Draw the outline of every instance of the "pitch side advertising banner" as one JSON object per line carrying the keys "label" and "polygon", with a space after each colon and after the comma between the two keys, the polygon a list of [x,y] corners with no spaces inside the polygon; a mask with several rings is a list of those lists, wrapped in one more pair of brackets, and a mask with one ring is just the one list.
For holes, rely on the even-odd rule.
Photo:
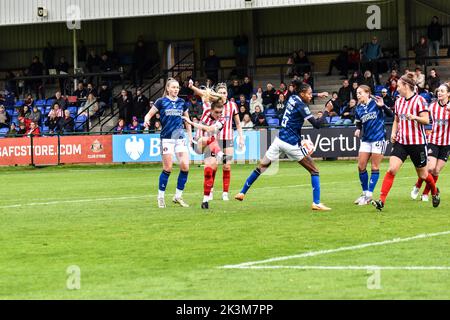
{"label": "pitch side advertising banner", "polygon": [[58,137],[54,136],[50,137],[34,137],[32,142],[29,137],[19,138],[10,138],[0,139],[0,165],[27,165],[31,164],[40,165],[53,165],[60,163],[112,163],[112,137],[106,136],[61,136],[59,142],[59,149],[58,146]]}
{"label": "pitch side advertising banner", "polygon": [[[161,140],[159,134],[137,134],[133,135],[113,135],[113,162],[161,162]],[[236,132],[234,137],[235,141],[234,160],[237,161],[257,161],[260,157],[260,136],[258,131],[244,131],[245,143],[245,147],[241,150],[236,147],[238,138]],[[202,161],[203,156],[197,154],[190,148],[190,155],[191,161]]]}
{"label": "pitch side advertising banner", "polygon": [[[351,157],[358,157],[358,154],[361,142],[359,138],[355,137],[354,134],[356,129],[354,128],[320,128],[322,129],[306,128],[302,129],[303,139],[307,139],[311,140],[315,147],[315,150],[312,156],[314,158],[328,158]],[[272,130],[268,135],[269,143],[274,140],[277,135],[279,130]],[[392,145],[389,140],[385,155],[390,157]],[[386,126],[386,137],[390,139],[392,126]]]}

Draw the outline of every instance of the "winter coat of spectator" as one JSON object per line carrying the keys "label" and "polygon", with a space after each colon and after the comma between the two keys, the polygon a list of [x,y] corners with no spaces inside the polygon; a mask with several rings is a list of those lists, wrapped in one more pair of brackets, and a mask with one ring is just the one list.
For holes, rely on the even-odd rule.
{"label": "winter coat of spectator", "polygon": [[120,97],[118,98],[117,103],[119,110],[119,117],[123,119],[125,119],[126,123],[131,123],[132,117],[131,111],[132,107],[132,101],[128,95],[128,93],[126,90],[122,90],[121,93]]}
{"label": "winter coat of spectator", "polygon": [[40,59],[36,56],[35,56],[30,66],[29,67],[29,75],[32,76],[40,76],[44,74],[45,67],[44,66],[39,60]]}
{"label": "winter coat of spectator", "polygon": [[195,96],[192,96],[187,103],[188,107],[188,112],[190,117],[192,118],[194,117],[201,118],[203,112],[203,108]]}
{"label": "winter coat of spectator", "polygon": [[10,124],[10,118],[3,105],[1,105],[0,108],[0,128],[9,128]]}
{"label": "winter coat of spectator", "polygon": [[250,117],[250,114],[246,107],[242,105],[243,106],[240,106],[238,110],[239,110],[239,115],[240,121],[242,121],[245,115],[249,115]]}
{"label": "winter coat of spectator", "polygon": [[111,60],[106,53],[103,53],[99,64],[100,71],[105,72],[109,72],[113,70],[113,64]]}
{"label": "winter coat of spectator", "polygon": [[128,126],[128,133],[135,134],[142,132],[142,129],[140,124],[139,123],[138,118],[134,116],[132,119],[132,123]]}
{"label": "winter coat of spectator", "polygon": [[34,122],[39,125],[41,121],[41,110],[40,112],[37,106],[34,106],[30,113],[28,117],[30,120],[30,121]]}
{"label": "winter coat of spectator", "polygon": [[92,83],[88,83],[86,88],[87,94],[87,96],[92,93],[96,98],[98,95],[97,89],[96,89]]}
{"label": "winter coat of spectator", "polygon": [[80,112],[84,112],[84,114],[90,118],[94,118],[100,116],[99,112],[100,108],[97,98],[91,93],[92,94],[89,94],[86,101],[82,106],[82,107],[77,110]]}
{"label": "winter coat of spectator", "polygon": [[256,122],[254,124],[254,128],[268,127],[268,125],[265,118],[264,114],[259,114],[257,118],[256,117]]}
{"label": "winter coat of spectator", "polygon": [[343,81],[343,86],[339,89],[338,94],[338,98],[341,102],[341,103],[345,105],[346,104],[350,101],[351,96],[351,92],[352,88],[350,87],[348,79]]}
{"label": "winter coat of spectator", "polygon": [[391,98],[395,100],[396,98],[399,94],[397,90],[397,82],[396,80],[392,80],[390,85],[388,89],[388,92]]}
{"label": "winter coat of spectator", "polygon": [[236,103],[239,110],[242,106],[243,106],[248,113],[250,111],[249,104],[250,103],[247,103],[245,95],[241,94],[238,101]]}
{"label": "winter coat of spectator", "polygon": [[332,75],[333,68],[335,68],[339,71],[341,76],[345,76],[347,78],[348,75],[349,63],[348,47],[346,46],[345,45],[339,54],[336,58],[331,60],[329,66],[329,70],[327,74],[325,75],[330,76]]}
{"label": "winter coat of spectator", "polygon": [[20,122],[19,125],[19,129],[17,131],[17,135],[22,135],[26,134],[27,130],[25,124],[26,123]]}
{"label": "winter coat of spectator", "polygon": [[364,78],[362,81],[360,85],[366,85],[370,88],[372,93],[376,92],[375,91],[375,80],[373,76],[372,75],[371,71],[367,70],[364,74]]}
{"label": "winter coat of spectator", "polygon": [[34,105],[34,100],[30,94],[29,94],[24,101],[24,106],[27,106],[30,110]]}
{"label": "winter coat of spectator", "polygon": [[6,135],[6,137],[15,137],[17,134],[17,130],[16,125],[15,123],[11,123],[9,129],[9,130]]}
{"label": "winter coat of spectator", "polygon": [[378,38],[377,37],[373,37],[371,42],[366,44],[363,49],[363,57],[365,62],[376,60],[382,57],[382,51],[381,47],[378,42]]}
{"label": "winter coat of spectator", "polygon": [[437,74],[436,70],[435,69],[431,69],[430,74],[427,79],[426,82],[425,88],[431,93],[434,94],[437,89],[440,85],[440,78]]}
{"label": "winter coat of spectator", "polygon": [[64,113],[64,117],[60,120],[61,122],[60,126],[62,134],[63,133],[70,133],[74,132],[74,127],[75,125],[74,120],[71,116],[69,110],[65,110]]}
{"label": "winter coat of spectator", "polygon": [[290,97],[290,96],[294,94],[294,89],[293,85],[289,85],[288,88],[287,94],[285,96],[286,101],[288,101]]}
{"label": "winter coat of spectator", "polygon": [[220,67],[220,60],[216,55],[214,50],[210,48],[209,52],[209,56],[204,59],[205,72],[207,76],[207,78],[211,79],[214,83],[218,83],[218,71]]}
{"label": "winter coat of spectator", "polygon": [[187,98],[192,96],[195,93],[189,87],[189,80],[185,80],[180,88],[179,94],[179,98],[180,97],[184,99],[188,99]]}
{"label": "winter coat of spectator", "polygon": [[389,77],[387,81],[386,82],[386,87],[390,87],[389,86],[392,80],[394,80],[398,81],[399,77],[397,70],[393,69],[391,72]]}
{"label": "winter coat of spectator", "polygon": [[349,79],[349,82],[350,86],[353,86],[353,82],[354,84],[355,82],[359,84],[364,80],[364,78],[360,73],[359,71],[354,71],[352,75]]}
{"label": "winter coat of spectator", "polygon": [[86,99],[88,94],[86,89],[84,88],[84,84],[80,82],[79,84],[78,82],[77,91],[76,89],[73,93],[73,96],[76,96],[78,100],[79,99]]}
{"label": "winter coat of spectator", "polygon": [[26,137],[28,137],[32,135],[34,136],[38,136],[42,133],[40,133],[40,129],[38,125],[35,122],[31,122],[30,124],[30,128],[25,131],[27,132],[24,133]]}
{"label": "winter coat of spectator", "polygon": [[265,116],[264,115],[264,114],[259,106],[257,106],[255,107],[255,111],[252,115],[251,113],[251,119],[254,124],[256,124],[258,120],[258,117],[261,115]]}
{"label": "winter coat of spectator", "polygon": [[348,58],[348,68],[351,70],[358,70],[361,60],[361,58],[358,50],[353,49],[355,48],[351,48],[349,49]]}
{"label": "winter coat of spectator", "polygon": [[415,72],[416,76],[416,84],[419,90],[419,92],[423,92],[425,88],[426,78],[424,74],[423,74],[421,69],[420,68],[416,68]]}
{"label": "winter coat of spectator", "polygon": [[52,108],[54,104],[58,104],[60,107],[60,108],[64,110],[65,109],[67,105],[67,101],[62,95],[60,91],[57,91],[55,94],[55,96],[51,98],[55,100],[52,106]]}
{"label": "winter coat of spectator", "polygon": [[228,88],[228,99],[232,99],[232,98],[237,102],[241,93],[240,90],[239,80],[236,80],[236,79],[232,81],[232,83]]}
{"label": "winter coat of spectator", "polygon": [[355,99],[351,99],[348,104],[343,110],[340,116],[342,118],[336,122],[335,125],[349,125],[353,124],[354,120],[355,110],[357,103]]}
{"label": "winter coat of spectator", "polygon": [[87,57],[87,49],[83,40],[80,40],[78,44],[78,48],[77,53],[78,62],[81,63],[81,67],[84,67]]}
{"label": "winter coat of spectator", "polygon": [[132,110],[131,112],[133,116],[137,117],[138,120],[143,121],[143,120],[145,116],[148,111],[149,103],[149,99],[143,94],[141,89],[136,90],[136,96],[134,97],[133,102]]}
{"label": "winter coat of spectator", "polygon": [[90,73],[95,73],[93,72],[98,71],[100,64],[101,60],[99,56],[96,54],[94,50],[90,50],[89,54],[87,58],[86,65],[87,68]]}
{"label": "winter coat of spectator", "polygon": [[48,70],[53,68],[54,66],[55,55],[55,51],[53,47],[50,42],[47,42],[47,46],[44,48],[43,53],[43,61],[46,69]]}
{"label": "winter coat of spectator", "polygon": [[125,121],[124,119],[119,119],[118,123],[115,129],[115,134],[122,134],[126,132],[126,128]]}
{"label": "winter coat of spectator", "polygon": [[357,90],[359,86],[358,82],[353,82],[351,90],[351,99],[356,99],[357,101]]}
{"label": "winter coat of spectator", "polygon": [[383,98],[384,104],[388,107],[393,111],[394,111],[394,100],[388,93],[388,89],[384,88],[381,92],[381,97]]}
{"label": "winter coat of spectator", "polygon": [[265,109],[270,108],[274,108],[275,106],[276,100],[277,102],[278,96],[276,95],[276,91],[271,83],[268,83],[267,86],[267,90],[262,93],[262,102],[263,106]]}
{"label": "winter coat of spectator", "polygon": [[[434,55],[435,56],[439,56],[440,44],[441,41],[443,36],[443,30],[441,25],[437,16],[434,16],[431,23],[428,27],[427,33],[429,41],[429,44],[430,56]],[[437,60],[435,62],[437,66],[439,64]]]}
{"label": "winter coat of spectator", "polygon": [[297,58],[294,58],[294,63],[296,64],[295,69],[295,74],[299,76],[303,75],[306,72],[310,72],[311,70],[311,68],[309,60],[307,56],[306,55],[305,51],[301,49],[301,50],[298,51],[298,55]]}
{"label": "winter coat of spectator", "polygon": [[251,116],[249,114],[245,114],[241,123],[242,128],[253,128],[254,126],[253,121],[252,123]]}
{"label": "winter coat of spectator", "polygon": [[255,107],[258,105],[263,112],[262,99],[258,99],[257,95],[255,94],[253,94],[250,100],[249,106],[250,110],[250,112],[252,115],[255,111]]}
{"label": "winter coat of spectator", "polygon": [[284,95],[282,94],[280,94],[278,98],[278,100],[276,104],[276,114],[277,118],[281,119],[284,115],[286,106],[286,100]]}
{"label": "winter coat of spectator", "polygon": [[250,99],[251,96],[253,92],[253,86],[249,77],[247,75],[244,79],[243,83],[241,84],[239,92],[244,95],[246,99]]}
{"label": "winter coat of spectator", "polygon": [[106,83],[103,83],[99,91],[98,98],[99,105],[100,109],[100,112],[103,113],[107,107],[113,108],[112,107],[111,105],[112,101],[112,92],[111,90]]}
{"label": "winter coat of spectator", "polygon": [[425,58],[428,54],[428,46],[427,41],[425,37],[421,37],[419,42],[414,46],[415,57],[415,61],[416,65],[425,65]]}
{"label": "winter coat of spectator", "polygon": [[305,72],[303,76],[303,78],[302,82],[306,84],[310,85],[314,92],[314,78],[312,77],[310,72]]}
{"label": "winter coat of spectator", "polygon": [[60,121],[64,116],[64,114],[62,110],[58,104],[54,104],[51,111],[49,112],[46,123],[45,123],[49,128],[50,133],[53,133],[61,130],[61,121]]}

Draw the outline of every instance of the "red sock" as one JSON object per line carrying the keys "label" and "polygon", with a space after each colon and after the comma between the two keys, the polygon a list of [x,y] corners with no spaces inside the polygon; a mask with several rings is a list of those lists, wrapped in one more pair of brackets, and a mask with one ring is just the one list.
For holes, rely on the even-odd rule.
{"label": "red sock", "polygon": [[[423,195],[428,195],[430,191],[431,189],[432,191],[432,186],[429,185],[427,181],[427,184],[423,192]],[[439,176],[435,176],[430,174],[433,179],[434,183],[434,185],[435,185],[437,181]],[[433,193],[431,194],[435,194],[437,193]]]}
{"label": "red sock", "polygon": [[381,186],[380,200],[384,203],[385,203],[387,196],[393,184],[395,177],[392,173],[388,171],[385,176],[383,180],[382,187]]}
{"label": "red sock", "polygon": [[209,196],[211,189],[213,185],[213,169],[209,167],[205,167],[204,172],[204,194],[205,196]]}
{"label": "red sock", "polygon": [[424,181],[423,179],[419,178],[418,179],[415,185],[419,190],[421,188]]}
{"label": "red sock", "polygon": [[223,192],[229,192],[230,181],[231,177],[231,171],[229,170],[223,170]]}

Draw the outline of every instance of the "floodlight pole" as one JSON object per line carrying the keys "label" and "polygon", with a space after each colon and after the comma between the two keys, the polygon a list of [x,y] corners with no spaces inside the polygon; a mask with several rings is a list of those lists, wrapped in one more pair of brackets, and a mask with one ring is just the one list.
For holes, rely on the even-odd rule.
{"label": "floodlight pole", "polygon": [[[74,70],[74,74],[75,74],[78,68],[78,64],[77,49],[77,39],[76,28],[73,28],[73,54]],[[77,79],[78,78],[74,77],[74,92],[77,88]]]}

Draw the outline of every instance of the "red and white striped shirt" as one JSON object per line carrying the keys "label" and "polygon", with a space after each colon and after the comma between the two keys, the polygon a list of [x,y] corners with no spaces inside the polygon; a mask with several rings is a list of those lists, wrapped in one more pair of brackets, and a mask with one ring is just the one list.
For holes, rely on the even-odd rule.
{"label": "red and white striped shirt", "polygon": [[423,125],[416,121],[411,121],[406,118],[406,114],[411,114],[417,116],[421,116],[421,112],[428,112],[427,104],[424,98],[416,94],[411,98],[407,100],[403,97],[398,98],[395,103],[395,113],[399,119],[396,139],[398,143],[406,145],[417,145],[426,144],[426,137],[425,130]]}
{"label": "red and white striped shirt", "polygon": [[221,118],[217,119],[212,118],[211,115],[211,110],[209,102],[208,104],[204,104],[204,107],[202,116],[200,120],[200,123],[204,125],[209,126],[215,125],[216,127],[216,132],[210,133],[212,132],[208,132],[201,130],[197,130],[197,132],[195,138],[197,140],[202,137],[210,137],[214,136],[217,137],[222,132],[225,127],[226,123],[226,119],[222,116]]}
{"label": "red and white striped shirt", "polygon": [[[226,122],[225,123],[224,127],[220,133],[219,138],[219,139],[224,140],[233,140],[234,136],[233,125],[233,120],[234,116],[238,114],[238,109],[236,103],[231,101],[227,101],[223,108],[223,113],[222,115]],[[210,103],[204,103],[203,106],[203,113],[202,118],[210,109]]]}
{"label": "red and white striped shirt", "polygon": [[432,130],[431,134],[429,138],[429,143],[434,144],[440,146],[448,146],[450,143],[450,126],[449,122],[450,118],[450,113],[447,109],[448,106],[450,106],[450,102],[446,105],[442,106],[437,100],[429,106],[430,115],[432,120]]}

